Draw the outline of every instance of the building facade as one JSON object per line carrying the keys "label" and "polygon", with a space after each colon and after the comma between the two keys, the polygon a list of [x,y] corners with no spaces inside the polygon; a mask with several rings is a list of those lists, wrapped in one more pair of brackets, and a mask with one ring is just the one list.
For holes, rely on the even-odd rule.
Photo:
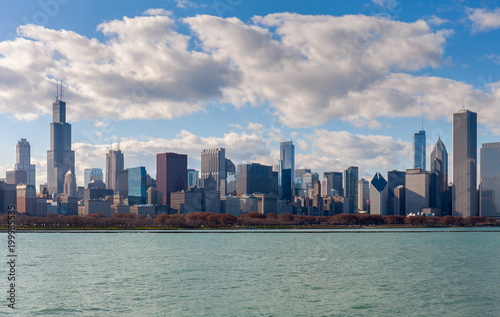
{"label": "building facade", "polygon": [[36,189],[34,185],[17,185],[16,190],[17,196],[16,194],[16,198],[17,206],[16,211],[20,213],[31,215],[36,215]]}
{"label": "building facade", "polygon": [[426,135],[424,130],[422,130],[417,133],[413,133],[413,146],[414,160],[414,164],[413,168],[415,169],[420,168],[424,170],[425,172],[426,166]]}
{"label": "building facade", "polygon": [[323,176],[323,180],[326,180],[326,187],[324,192],[323,190],[323,196],[332,196],[337,195],[342,196],[343,194],[343,174],[340,172],[324,172]]}
{"label": "building facade", "polygon": [[36,166],[33,164],[31,164],[30,143],[25,139],[21,139],[16,146],[16,159],[15,170],[22,170],[26,171],[27,177],[26,184],[32,185],[36,186]]}
{"label": "building facade", "polygon": [[480,175],[480,216],[500,218],[500,142],[496,142],[494,143],[488,143],[482,144],[482,147],[480,151],[480,160],[481,164]]}
{"label": "building facade", "polygon": [[63,193],[68,196],[76,196],[77,194],[76,176],[73,174],[70,169],[66,174],[64,180],[64,186]]}
{"label": "building facade", "polygon": [[201,151],[201,187],[204,187],[204,180],[208,178],[211,174],[217,183],[217,188],[221,195],[226,195],[226,169],[225,148],[218,148],[216,149],[205,149]]}
{"label": "building facade", "polygon": [[445,146],[440,137],[432,149],[430,156],[430,206],[432,208],[441,210],[441,216],[447,215],[451,214],[448,205],[449,205],[447,197],[448,185],[448,154]]}
{"label": "building facade", "polygon": [[405,188],[405,209],[406,215],[413,213],[413,214],[420,213],[425,208],[429,208],[429,203],[430,199],[429,194],[430,174],[419,168],[420,169],[409,169],[406,171]]}
{"label": "building facade", "polygon": [[146,176],[146,171],[145,167],[141,167],[129,168],[128,171],[128,202],[129,206],[138,205],[142,205],[147,204],[147,199]]}
{"label": "building facade", "polygon": [[124,157],[123,153],[119,150],[110,150],[106,155],[106,178],[105,182],[108,189],[112,189],[116,193],[118,193],[120,189],[119,188],[118,176],[120,171],[124,170]]}
{"label": "building facade", "polygon": [[280,142],[280,168],[278,171],[278,177],[279,187],[283,188],[283,190],[280,190],[280,195],[281,199],[285,199],[291,201],[291,196],[294,181],[295,161],[295,147],[292,141]]}
{"label": "building facade", "polygon": [[168,153],[163,153],[157,154],[157,189],[163,193],[163,202],[170,207],[170,194],[173,192],[179,191],[187,189],[187,155],[167,152]]}
{"label": "building facade", "polygon": [[363,178],[358,181],[358,210],[363,211],[369,211],[370,193],[370,183],[366,180]]}
{"label": "building facade", "polygon": [[193,169],[188,169],[188,184],[187,186],[188,188],[193,187],[200,187],[199,180],[199,172]]}
{"label": "building facade", "polygon": [[349,166],[344,172],[344,198],[345,196],[344,204],[348,204],[348,209],[349,213],[353,214],[357,212],[358,198],[358,190],[357,192],[358,184],[358,167],[354,166]]}
{"label": "building facade", "polygon": [[272,166],[263,165],[256,163],[250,164],[242,164],[237,166],[237,194],[240,195],[258,193],[272,193],[273,189]]}
{"label": "building facade", "polygon": [[452,215],[461,217],[478,216],[477,207],[478,203],[477,194],[477,114],[468,110],[463,109],[458,112],[453,114],[453,178],[452,201]]}
{"label": "building facade", "polygon": [[380,173],[376,173],[370,182],[370,214],[384,215],[388,215],[388,183],[385,179]]}
{"label": "building facade", "polygon": [[98,168],[90,168],[88,169],[84,169],[84,188],[87,188],[88,184],[92,181],[94,180],[99,181],[104,181],[103,178],[103,174],[102,169]]}
{"label": "building facade", "polygon": [[387,178],[388,186],[388,199],[387,214],[390,215],[394,215],[395,213],[395,208],[394,189],[399,186],[403,185],[404,187],[405,183],[406,172],[402,171],[393,170],[388,172],[388,180]]}

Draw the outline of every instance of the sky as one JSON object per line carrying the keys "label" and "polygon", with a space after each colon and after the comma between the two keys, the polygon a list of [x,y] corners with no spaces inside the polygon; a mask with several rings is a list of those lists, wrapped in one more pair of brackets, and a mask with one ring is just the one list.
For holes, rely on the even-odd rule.
{"label": "sky", "polygon": [[15,143],[24,137],[31,143],[32,161],[37,167],[37,185],[46,182],[46,162],[56,81],[63,81],[68,120],[72,125],[72,146],[75,151],[77,182],[82,186],[84,168],[105,168],[105,154],[110,148],[123,150],[126,167],[145,166],[151,176],[156,177],[156,154],[166,152],[187,153],[189,167],[199,169],[201,149],[224,147],[228,158],[236,164],[255,162],[269,165],[279,163],[279,142],[292,140],[296,150],[296,168],[309,168],[321,175],[326,171],[342,171],[349,166],[359,166],[361,177],[369,179],[378,171],[385,177],[390,169],[404,170],[413,166],[412,142],[414,133],[424,128],[427,136],[427,157],[440,136],[450,155],[450,179],[452,164],[452,113],[465,107],[478,113],[478,150],[483,142],[500,142],[500,71],[500,7],[496,1],[419,1],[377,0],[355,1],[167,0],[162,1],[29,0],[3,2],[0,14],[0,123],[4,131],[0,144],[0,177],[15,166]]}

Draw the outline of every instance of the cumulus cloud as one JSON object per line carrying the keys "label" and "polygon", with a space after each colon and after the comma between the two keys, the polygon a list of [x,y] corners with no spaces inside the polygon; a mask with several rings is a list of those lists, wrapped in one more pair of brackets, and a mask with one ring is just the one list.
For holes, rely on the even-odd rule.
{"label": "cumulus cloud", "polygon": [[178,8],[201,8],[209,6],[206,4],[195,3],[195,2],[187,0],[175,0]]}
{"label": "cumulus cloud", "polygon": [[[93,120],[150,119],[170,119],[200,111],[207,111],[207,104],[229,103],[237,107],[250,105],[268,107],[270,115],[289,127],[318,127],[333,119],[348,121],[355,126],[382,127],[379,117],[407,117],[424,115],[429,119],[449,118],[451,113],[465,105],[474,110],[483,110],[498,114],[499,83],[490,83],[480,91],[468,84],[444,78],[412,75],[412,73],[442,66],[446,39],[454,33],[449,30],[433,30],[424,20],[408,23],[361,15],[331,16],[310,16],[286,13],[255,17],[246,23],[236,18],[226,18],[204,15],[186,18],[179,22],[166,15],[144,16],[106,22],[97,26],[107,39],[104,43],[66,30],[56,31],[33,25],[19,26],[19,39],[0,42],[0,112],[11,113],[19,119],[31,120],[44,113],[49,113],[56,78],[64,78],[67,99],[77,106],[70,114],[72,120],[83,119]],[[493,128],[496,122],[493,116],[479,116],[479,121]],[[178,23],[184,23],[192,32],[189,36],[178,31]],[[163,12],[153,8],[150,14]],[[273,136],[279,138],[279,128]]]}
{"label": "cumulus cloud", "polygon": [[147,10],[142,14],[146,15],[150,15],[153,16],[157,15],[170,16],[172,15],[172,12],[161,8],[152,8]]}
{"label": "cumulus cloud", "polygon": [[[270,144],[271,139],[266,131],[254,131],[228,132],[222,137],[201,137],[183,129],[172,139],[156,138],[135,138],[121,139],[119,143],[114,143],[110,145],[103,144],[73,143],[72,147],[75,152],[75,161],[77,180],[79,184],[83,183],[84,168],[101,168],[105,171],[105,160],[106,154],[111,148],[123,150],[125,158],[125,167],[145,166],[147,171],[152,177],[156,178],[156,153],[173,152],[187,154],[190,167],[200,169],[200,157],[202,149],[222,147],[226,149],[226,157],[230,158],[235,164],[258,162],[269,165],[276,164],[279,158],[279,151],[273,149]],[[40,175],[39,183],[46,180],[46,172]]]}
{"label": "cumulus cloud", "polygon": [[[250,163],[254,162],[269,165],[277,164],[280,156],[279,148],[270,135],[273,129],[262,129],[258,131],[249,129],[237,132],[229,131],[221,137],[204,137],[196,135],[186,130],[181,131],[171,139],[146,137],[121,139],[119,143],[114,143],[110,145],[77,142],[72,145],[75,155],[76,176],[78,184],[83,184],[84,168],[101,168],[105,172],[105,160],[106,154],[111,148],[123,150],[125,158],[125,167],[145,166],[147,171],[152,177],[156,178],[156,153],[171,152],[187,154],[190,168],[200,169],[200,154],[202,149],[222,147],[226,149],[226,156],[236,164]],[[310,168],[320,174],[325,171],[342,171],[352,165],[360,167],[360,177],[370,177],[376,172],[384,172],[397,168],[403,170],[410,167],[412,163],[411,143],[394,139],[390,136],[353,134],[345,131],[331,131],[324,129],[315,129],[312,133],[302,134],[301,137],[292,141],[302,150],[296,153],[296,168]],[[46,158],[41,159],[32,159],[37,168],[37,184],[46,183]],[[10,169],[6,165],[3,169]]]}
{"label": "cumulus cloud", "polygon": [[426,20],[429,24],[437,26],[447,23],[449,23],[449,21],[445,19],[440,18],[435,15],[433,15],[427,18],[426,19]]}
{"label": "cumulus cloud", "polygon": [[471,8],[467,8],[466,13],[470,21],[472,22],[473,32],[480,32],[498,29],[500,28],[500,8],[496,8],[493,10],[489,10],[481,8],[477,8],[475,9]]}
{"label": "cumulus cloud", "polygon": [[392,137],[380,135],[361,135],[355,134],[345,131],[330,131],[323,129],[316,129],[313,133],[306,136],[311,146],[311,152],[306,154],[298,154],[296,160],[298,168],[310,168],[317,172],[332,171],[343,171],[349,166],[358,166],[360,171],[359,177],[370,178],[377,172],[384,174],[389,170],[397,169],[404,170],[411,167],[412,161],[411,143],[393,139]]}
{"label": "cumulus cloud", "polygon": [[[100,24],[98,28],[109,40],[104,43],[84,37],[74,32],[62,30],[56,31],[33,25],[25,25],[18,28],[19,39],[0,42],[0,88],[0,112],[14,113],[19,119],[30,113],[30,120],[41,114],[50,113],[50,101],[53,97],[56,79],[63,78],[65,87],[66,99],[79,106],[69,114],[71,119],[101,119],[163,118],[169,119],[203,110],[206,102],[221,96],[221,87],[238,84],[238,71],[231,68],[226,62],[215,60],[207,54],[187,50],[189,37],[175,31],[175,23],[170,17],[156,15],[116,20]],[[16,109],[10,106],[16,103]]]}

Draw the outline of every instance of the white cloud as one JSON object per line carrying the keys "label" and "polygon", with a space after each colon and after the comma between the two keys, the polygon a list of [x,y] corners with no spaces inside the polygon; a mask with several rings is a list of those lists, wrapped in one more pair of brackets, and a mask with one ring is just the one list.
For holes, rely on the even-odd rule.
{"label": "white cloud", "polygon": [[[279,151],[273,149],[270,145],[271,140],[268,134],[254,131],[249,133],[244,131],[240,133],[230,132],[221,137],[201,137],[183,129],[173,139],[155,138],[139,138],[121,139],[119,143],[113,143],[112,145],[100,144],[73,143],[72,147],[75,152],[75,160],[77,183],[83,184],[83,172],[85,168],[102,168],[105,172],[105,157],[110,148],[117,149],[118,147],[124,152],[125,160],[125,167],[145,166],[147,171],[152,177],[156,178],[156,154],[167,152],[187,154],[190,166],[199,170],[201,150],[208,148],[217,148],[222,147],[226,149],[226,156],[236,164],[255,162],[270,165],[275,164],[279,158]],[[46,181],[46,168],[40,177],[39,182]]]}
{"label": "white cloud", "polygon": [[474,8],[467,8],[466,13],[469,19],[472,23],[473,28],[473,32],[480,32],[498,29],[500,28],[500,8],[496,8],[490,11],[486,9],[480,8],[472,9]]}
{"label": "white cloud", "polygon": [[[56,78],[64,78],[68,103],[78,105],[69,114],[72,120],[117,120],[138,118],[149,119],[170,119],[206,110],[208,104],[229,103],[237,107],[266,105],[270,116],[289,127],[317,127],[333,119],[348,121],[355,126],[384,127],[378,119],[382,117],[419,117],[423,115],[431,119],[447,118],[464,104],[472,109],[498,114],[499,83],[490,83],[479,91],[470,85],[445,78],[416,76],[410,73],[442,66],[445,41],[453,32],[449,30],[433,31],[426,21],[408,23],[361,15],[333,16],[309,16],[287,13],[279,13],[254,18],[247,24],[236,18],[225,18],[203,15],[182,19],[194,33],[190,35],[179,34],[175,20],[167,16],[144,16],[106,22],[97,27],[107,38],[106,42],[90,39],[70,31],[56,31],[32,25],[18,27],[20,38],[0,43],[0,112],[9,113],[20,119],[32,119],[41,114],[49,113]],[[479,116],[479,122],[496,127],[495,116]],[[278,126],[267,131],[275,138],[281,137]]]}
{"label": "white cloud", "polygon": [[487,54],[485,57],[491,60],[496,64],[499,64],[500,66],[500,55],[494,54]]}
{"label": "white cloud", "polygon": [[209,6],[206,4],[195,3],[195,2],[187,0],[175,0],[177,4],[177,7],[182,8],[201,8]]}
{"label": "white cloud", "polygon": [[157,16],[155,15],[166,16],[172,16],[172,12],[161,8],[152,8],[143,12],[144,15]]}
{"label": "white cloud", "polygon": [[[50,105],[54,92],[56,79],[64,79],[66,100],[78,106],[69,113],[71,119],[101,119],[106,118],[114,120],[138,118],[148,118],[169,119],[203,110],[205,103],[222,96],[221,87],[238,84],[238,71],[233,69],[224,61],[218,61],[207,54],[188,50],[189,37],[175,31],[175,21],[166,16],[144,16],[102,23],[97,27],[109,40],[104,43],[84,37],[74,32],[62,30],[56,31],[33,25],[18,27],[19,39],[0,42],[0,98],[0,112],[12,113],[18,118],[32,119],[41,114],[50,113]],[[16,103],[16,109],[10,106]]]}
{"label": "white cloud", "polygon": [[360,171],[359,176],[366,178],[371,178],[375,172],[379,172],[384,175],[390,170],[396,169],[405,170],[411,167],[412,161],[411,143],[393,139],[392,137],[380,135],[359,135],[344,131],[330,131],[323,129],[316,129],[313,133],[307,136],[311,145],[311,152],[306,154],[298,154],[296,160],[298,168],[310,168],[317,172],[334,171],[343,171],[349,166],[358,166]]}
{"label": "white cloud", "polygon": [[[75,152],[77,184],[83,184],[84,168],[101,168],[105,172],[105,157],[110,148],[123,150],[125,158],[125,167],[145,166],[147,171],[152,177],[156,178],[156,154],[167,152],[188,154],[190,168],[200,169],[200,154],[202,149],[222,147],[226,149],[226,157],[230,158],[235,165],[254,162],[269,165],[276,164],[280,158],[279,149],[271,146],[272,138],[268,135],[273,131],[264,129],[260,131],[243,131],[239,133],[231,132],[225,134],[221,137],[201,137],[185,130],[180,131],[175,137],[170,139],[158,138],[137,138],[121,139],[119,145],[115,142],[111,145],[99,144],[73,143],[72,147]],[[349,166],[354,165],[360,167],[360,177],[370,177],[376,172],[384,173],[389,170],[396,169],[405,169],[411,167],[412,162],[411,143],[393,139],[392,137],[379,135],[362,135],[354,134],[344,131],[331,131],[324,129],[315,129],[311,134],[302,134],[303,139],[297,139],[293,141],[303,150],[296,154],[296,168],[310,168],[314,171],[321,173],[325,171],[342,171]],[[37,184],[46,183],[46,159],[32,159],[33,163],[37,165]]]}
{"label": "white cloud", "polygon": [[449,21],[445,19],[440,18],[435,15],[433,15],[427,18],[426,19],[426,20],[429,24],[439,26],[446,23],[449,23]]}

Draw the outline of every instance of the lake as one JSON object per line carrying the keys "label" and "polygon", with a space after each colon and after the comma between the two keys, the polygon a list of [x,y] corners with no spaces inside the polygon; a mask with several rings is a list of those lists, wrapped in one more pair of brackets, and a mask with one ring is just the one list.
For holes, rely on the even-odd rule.
{"label": "lake", "polygon": [[[441,229],[301,230],[186,231],[171,233],[152,231],[44,233],[17,232],[16,313],[20,316],[42,315],[79,316],[437,316],[499,316],[500,307],[500,230],[493,228],[453,228]],[[8,289],[6,261],[2,261],[0,287],[4,295]],[[0,314],[13,315],[4,296]],[[5,245],[3,255],[7,259],[7,234],[1,233]]]}

